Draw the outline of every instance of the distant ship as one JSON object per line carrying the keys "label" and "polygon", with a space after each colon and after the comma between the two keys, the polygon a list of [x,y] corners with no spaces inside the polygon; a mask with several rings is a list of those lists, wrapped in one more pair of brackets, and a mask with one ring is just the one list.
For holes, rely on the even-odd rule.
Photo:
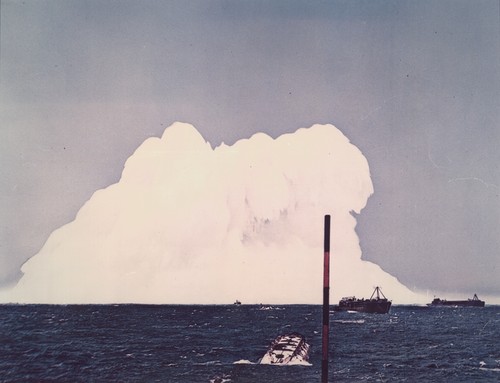
{"label": "distant ship", "polygon": [[279,365],[294,364],[300,364],[308,361],[309,357],[310,345],[306,342],[306,338],[302,334],[295,332],[278,336],[271,344],[265,354],[258,363],[263,364],[275,364]]}
{"label": "distant ship", "polygon": [[241,305],[241,301],[237,300],[234,302],[234,305]]}
{"label": "distant ship", "polygon": [[480,300],[477,295],[478,294],[474,294],[473,298],[471,300],[470,298],[466,300],[448,300],[437,298],[436,298],[427,306],[440,306],[438,307],[445,306],[468,307],[484,307],[485,305],[485,301]]}
{"label": "distant ship", "polygon": [[383,314],[388,313],[391,306],[392,302],[387,299],[384,295],[379,287],[377,286],[369,299],[357,299],[354,297],[345,297],[340,300],[338,306],[334,306],[336,311],[354,311],[368,313],[376,313]]}

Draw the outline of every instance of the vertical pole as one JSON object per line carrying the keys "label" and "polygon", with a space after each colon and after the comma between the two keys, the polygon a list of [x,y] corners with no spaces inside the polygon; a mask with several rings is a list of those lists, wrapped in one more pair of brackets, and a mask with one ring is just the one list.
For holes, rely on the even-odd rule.
{"label": "vertical pole", "polygon": [[322,383],[328,383],[328,358],[329,336],[329,288],[330,280],[329,282],[330,260],[330,215],[325,215],[324,224],[324,262],[323,285],[323,319],[322,342]]}

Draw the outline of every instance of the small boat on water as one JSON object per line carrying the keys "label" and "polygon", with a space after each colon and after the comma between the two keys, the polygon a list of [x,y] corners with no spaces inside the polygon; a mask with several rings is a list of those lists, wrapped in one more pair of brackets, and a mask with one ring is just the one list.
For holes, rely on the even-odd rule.
{"label": "small boat on water", "polygon": [[293,364],[298,364],[308,362],[309,357],[310,345],[306,342],[306,338],[302,334],[295,332],[278,336],[271,344],[265,354],[258,363],[263,364],[276,364],[280,365]]}
{"label": "small boat on water", "polygon": [[237,300],[234,302],[234,305],[241,305],[241,301]]}
{"label": "small boat on water", "polygon": [[480,300],[475,293],[472,299],[462,300],[448,300],[437,298],[433,299],[431,303],[426,305],[432,307],[440,307],[444,306],[461,307],[485,307],[485,301]]}
{"label": "small boat on water", "polygon": [[379,287],[377,286],[369,299],[363,299],[365,298],[358,299],[355,297],[345,297],[340,300],[338,305],[333,308],[337,311],[354,311],[368,313],[378,313],[383,314],[388,313],[391,306],[392,302],[386,298]]}

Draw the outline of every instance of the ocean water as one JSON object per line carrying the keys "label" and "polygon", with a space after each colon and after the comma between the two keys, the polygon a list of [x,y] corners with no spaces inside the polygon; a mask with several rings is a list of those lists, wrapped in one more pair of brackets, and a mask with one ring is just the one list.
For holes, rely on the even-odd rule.
{"label": "ocean water", "polygon": [[[242,305],[0,305],[0,382],[187,382],[261,382],[321,382],[321,334],[322,308],[318,305],[263,306]],[[500,382],[500,306],[487,306],[483,308],[435,308],[395,305],[386,315],[339,312],[330,312],[330,339],[329,382]],[[302,332],[312,346],[309,364],[289,366],[261,365],[257,363],[275,336],[290,331]]]}

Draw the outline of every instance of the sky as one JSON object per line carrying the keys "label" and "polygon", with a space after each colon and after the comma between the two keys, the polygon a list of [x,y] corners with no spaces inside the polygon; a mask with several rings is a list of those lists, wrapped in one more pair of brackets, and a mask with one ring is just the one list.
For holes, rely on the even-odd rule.
{"label": "sky", "polygon": [[59,1],[0,1],[0,18],[0,157],[1,217],[0,226],[0,285],[11,286],[21,278],[20,265],[39,252],[53,231],[71,221],[96,191],[119,181],[126,161],[148,137],[161,137],[166,128],[177,120],[192,124],[212,146],[232,145],[261,131],[273,138],[316,124],[333,124],[360,150],[368,162],[374,192],[355,219],[363,259],[376,264],[410,288],[431,294],[500,296],[500,205],[499,196],[500,178],[498,145],[500,141],[500,8],[496,1]]}

